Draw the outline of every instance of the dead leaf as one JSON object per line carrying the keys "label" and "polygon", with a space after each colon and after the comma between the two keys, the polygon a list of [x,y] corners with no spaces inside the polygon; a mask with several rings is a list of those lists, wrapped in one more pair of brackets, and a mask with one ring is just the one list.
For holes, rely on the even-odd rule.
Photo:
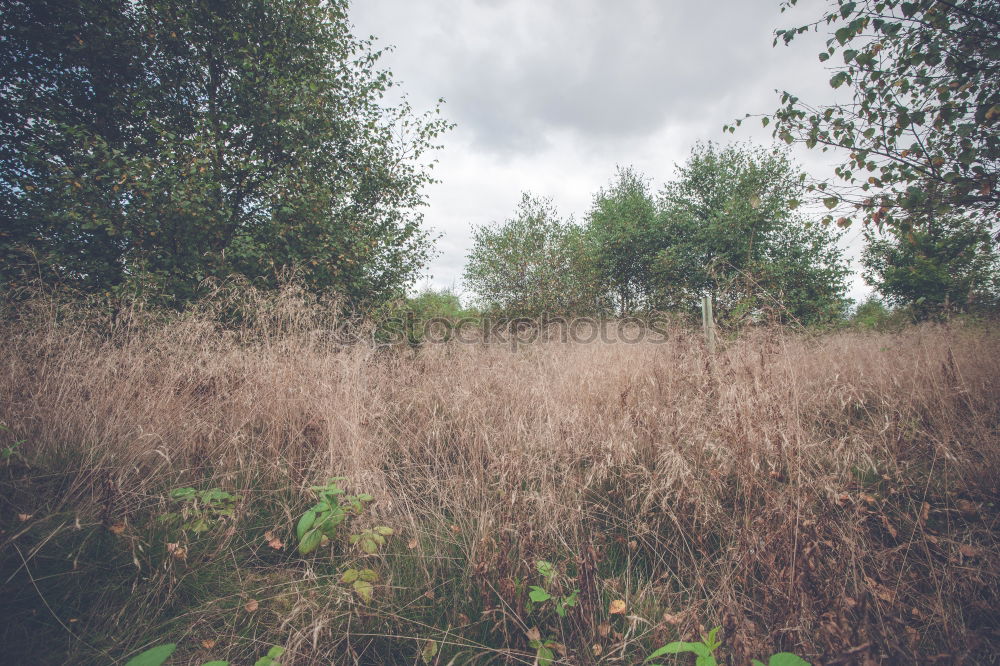
{"label": "dead leaf", "polygon": [[457,525],[451,525],[450,529],[454,534],[458,534],[461,532],[461,528]]}
{"label": "dead leaf", "polygon": [[664,612],[662,617],[664,622],[675,626],[680,624],[681,620],[680,616],[672,614],[668,612]]}
{"label": "dead leaf", "polygon": [[541,641],[541,635],[540,631],[537,627],[533,627],[526,632],[526,636],[529,641]]}
{"label": "dead leaf", "polygon": [[204,649],[209,650],[214,648],[216,644],[216,640],[210,639],[205,639],[201,641],[201,645]]}
{"label": "dead leaf", "polygon": [[602,637],[606,637],[610,634],[611,628],[610,624],[606,623],[602,623],[598,625],[598,634]]}
{"label": "dead leaf", "polygon": [[175,559],[182,560],[186,559],[186,548],[182,546],[178,543],[167,543],[166,546],[167,552],[175,558]]}
{"label": "dead leaf", "polygon": [[251,613],[256,611],[259,607],[259,602],[256,600],[251,599],[251,600],[247,602],[244,606],[245,610]]}
{"label": "dead leaf", "polygon": [[264,533],[264,537],[267,542],[269,547],[276,550],[281,550],[284,546],[283,542],[270,531]]}
{"label": "dead leaf", "polygon": [[431,589],[426,591],[423,595],[425,597],[430,600],[433,600],[435,597],[435,593],[433,589]]}
{"label": "dead leaf", "polygon": [[613,600],[609,606],[609,614],[625,614],[626,610],[626,604],[624,600]]}
{"label": "dead leaf", "polygon": [[459,626],[465,626],[471,623],[470,619],[467,615],[463,613],[459,613],[456,618]]}
{"label": "dead leaf", "polygon": [[602,646],[596,643],[592,645],[592,652],[595,657],[599,656],[602,654],[603,650]]}
{"label": "dead leaf", "polygon": [[125,524],[122,522],[118,522],[108,527],[109,531],[117,535],[121,535],[125,530]]}
{"label": "dead leaf", "polygon": [[416,537],[414,537],[409,540],[407,545],[408,549],[412,550],[416,548],[418,545],[418,541]]}
{"label": "dead leaf", "polygon": [[978,557],[982,556],[983,552],[981,548],[968,544],[961,544],[958,549],[960,554],[966,557]]}
{"label": "dead leaf", "polygon": [[24,522],[28,521],[29,520],[33,517],[33,514],[25,514],[21,513],[17,516],[19,521]]}

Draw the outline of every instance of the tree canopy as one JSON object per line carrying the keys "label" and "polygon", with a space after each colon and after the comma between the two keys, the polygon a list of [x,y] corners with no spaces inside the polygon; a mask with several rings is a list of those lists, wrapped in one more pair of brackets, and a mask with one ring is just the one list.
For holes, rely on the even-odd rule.
{"label": "tree canopy", "polygon": [[784,152],[746,146],[721,147],[700,143],[656,198],[646,178],[631,168],[620,168],[609,185],[597,192],[586,220],[581,226],[561,219],[550,201],[525,195],[513,218],[503,223],[477,229],[465,272],[465,285],[480,296],[485,307],[515,316],[534,316],[542,313],[631,315],[659,310],[694,311],[703,293],[714,294],[719,315],[730,322],[771,309],[780,320],[794,319],[804,323],[826,321],[844,314],[847,270],[836,242],[837,233],[788,209],[787,201],[802,191],[802,178]]}
{"label": "tree canopy", "polygon": [[4,102],[0,118],[0,279],[10,288],[37,274],[95,291],[143,289],[171,303],[191,299],[202,279],[238,273],[262,284],[273,284],[280,269],[295,266],[309,288],[337,290],[353,303],[380,302],[398,295],[416,278],[430,252],[429,238],[421,226],[422,187],[431,180],[427,155],[448,125],[435,110],[416,116],[405,100],[389,104],[386,92],[394,85],[391,73],[379,67],[380,50],[352,35],[345,0],[128,0],[3,0],[0,16],[0,88]]}
{"label": "tree canopy", "polygon": [[[818,58],[831,66],[830,86],[850,91],[850,102],[814,107],[791,92],[782,92],[780,108],[761,122],[766,126],[773,121],[774,135],[789,143],[800,142],[810,148],[838,149],[844,157],[836,170],[838,181],[816,183],[815,190],[832,213],[826,219],[847,226],[856,215],[868,223],[894,226],[928,204],[928,184],[938,193],[933,203],[939,214],[980,214],[995,224],[1000,207],[997,182],[1000,159],[1000,8],[999,0],[836,0],[818,20],[809,24],[776,31],[775,43],[790,44],[799,34],[824,28],[834,33]],[[796,4],[798,0],[785,0],[782,11]],[[741,120],[725,128],[733,132]]]}

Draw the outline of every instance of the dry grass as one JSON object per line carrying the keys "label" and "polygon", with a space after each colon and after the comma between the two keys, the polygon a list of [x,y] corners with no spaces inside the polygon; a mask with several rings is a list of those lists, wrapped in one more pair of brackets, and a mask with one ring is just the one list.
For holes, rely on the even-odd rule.
{"label": "dry grass", "polygon": [[[891,334],[836,333],[817,338],[771,330],[754,331],[726,344],[713,370],[697,335],[677,329],[667,344],[535,344],[515,352],[501,346],[437,345],[417,351],[338,346],[320,334],[309,304],[293,293],[267,303],[244,303],[245,327],[227,332],[217,325],[223,307],[168,319],[133,310],[109,318],[40,300],[1,326],[5,349],[0,361],[0,419],[24,445],[0,470],[0,571],[4,585],[0,640],[11,663],[111,663],[159,642],[178,642],[177,663],[200,663],[211,656],[249,664],[272,643],[289,648],[287,663],[416,663],[427,639],[440,642],[439,663],[532,663],[525,632],[534,627],[565,646],[564,663],[639,663],[651,648],[719,624],[729,664],[789,649],[816,663],[989,663],[1000,653],[997,509],[1000,468],[1000,336],[985,328],[928,326]],[[336,580],[355,555],[344,543],[305,559],[294,552],[294,521],[311,503],[308,487],[332,476],[347,476],[349,489],[376,496],[370,520],[398,529],[387,550],[367,562],[382,575],[373,603],[364,605]],[[220,486],[243,496],[236,518],[197,539],[186,539],[157,523],[170,488]],[[562,590],[579,589],[582,603],[562,619],[547,609],[524,610],[538,558],[560,566]],[[185,542],[187,559],[170,556],[166,542]],[[613,599],[626,601],[626,615],[607,614]],[[284,541],[281,551],[267,546],[265,530]]]}

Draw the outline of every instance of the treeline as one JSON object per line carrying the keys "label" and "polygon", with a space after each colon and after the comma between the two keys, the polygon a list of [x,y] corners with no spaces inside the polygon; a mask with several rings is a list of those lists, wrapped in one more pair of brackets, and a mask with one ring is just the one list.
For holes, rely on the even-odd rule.
{"label": "treeline", "polygon": [[846,297],[849,269],[837,244],[839,230],[813,223],[788,204],[801,195],[804,178],[783,151],[745,145],[724,147],[698,143],[674,179],[655,192],[647,179],[631,168],[620,168],[612,182],[594,195],[592,206],[582,223],[561,216],[551,201],[525,194],[510,220],[477,228],[464,276],[466,286],[478,295],[481,307],[497,315],[532,316],[543,313],[629,316],[654,311],[685,312],[695,307],[704,293],[713,294],[717,316],[729,323],[764,318],[808,324],[826,322],[843,317],[849,304]]}

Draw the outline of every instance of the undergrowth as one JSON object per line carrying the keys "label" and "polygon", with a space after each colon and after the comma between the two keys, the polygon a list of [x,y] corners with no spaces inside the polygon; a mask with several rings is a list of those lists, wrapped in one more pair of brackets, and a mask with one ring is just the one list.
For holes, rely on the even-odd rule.
{"label": "undergrowth", "polygon": [[[957,324],[908,328],[894,333],[839,332],[817,337],[775,329],[755,329],[729,340],[711,363],[697,334],[676,328],[666,344],[537,343],[519,348],[453,344],[401,349],[342,343],[330,336],[302,295],[288,291],[274,300],[209,303],[181,316],[118,308],[112,315],[50,300],[24,303],[2,323],[0,430],[0,642],[10,663],[120,664],[157,645],[175,644],[169,664],[252,663],[278,645],[282,664],[638,663],[670,643],[690,645],[720,626],[712,659],[737,665],[790,651],[812,663],[991,663],[1000,648],[997,528],[1000,466],[1000,339],[991,329]],[[688,663],[666,651],[656,663]]]}

